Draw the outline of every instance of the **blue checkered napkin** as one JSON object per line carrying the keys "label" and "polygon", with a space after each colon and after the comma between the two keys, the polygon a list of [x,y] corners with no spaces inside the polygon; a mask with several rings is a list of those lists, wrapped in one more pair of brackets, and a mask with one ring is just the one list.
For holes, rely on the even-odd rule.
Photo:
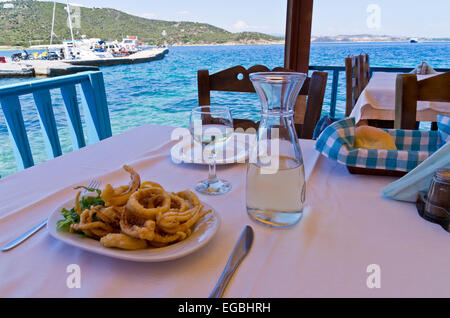
{"label": "blue checkered napkin", "polygon": [[356,130],[355,118],[349,118],[334,123],[325,129],[316,142],[316,149],[327,157],[347,166],[353,166],[363,168],[404,171],[410,171],[426,159],[439,148],[440,142],[439,132],[431,131],[391,130],[386,130],[390,135],[394,137],[398,150],[353,148]]}
{"label": "blue checkered napkin", "polygon": [[440,135],[442,144],[446,144],[445,143],[450,141],[450,116],[438,115],[437,118],[437,122]]}

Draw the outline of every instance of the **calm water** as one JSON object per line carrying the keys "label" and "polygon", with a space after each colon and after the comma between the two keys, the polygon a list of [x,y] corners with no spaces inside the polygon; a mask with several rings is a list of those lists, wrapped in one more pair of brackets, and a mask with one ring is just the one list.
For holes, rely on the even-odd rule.
{"label": "calm water", "polygon": [[[118,134],[132,128],[146,124],[155,124],[187,127],[190,111],[197,104],[197,93],[196,72],[200,69],[209,69],[212,73],[238,64],[248,67],[257,64],[262,64],[272,68],[283,65],[284,45],[269,45],[267,46],[226,46],[204,47],[170,47],[170,53],[162,60],[143,64],[106,67],[102,68],[104,75],[113,133]],[[311,51],[311,65],[343,66],[345,56],[365,52],[370,55],[372,66],[413,67],[425,60],[435,67],[450,68],[450,43],[421,43],[417,44],[397,43],[365,44],[313,44]],[[255,94],[235,93],[218,93],[212,93],[212,104],[231,106],[233,116],[241,118],[259,119],[259,103]],[[46,160],[46,156],[37,115],[31,96],[25,96],[21,99],[25,119],[34,157],[36,163]],[[16,172],[16,166],[12,151],[10,147],[7,129],[3,113],[0,112],[0,175],[4,176]],[[58,127],[64,153],[72,150],[61,96],[56,89],[53,96]],[[340,87],[338,95],[337,115],[343,115],[345,107],[345,78],[341,72]],[[330,79],[323,112],[329,111],[331,83]],[[0,86],[18,82],[29,81],[31,79],[2,79]],[[10,56],[14,51],[0,51],[0,56]]]}

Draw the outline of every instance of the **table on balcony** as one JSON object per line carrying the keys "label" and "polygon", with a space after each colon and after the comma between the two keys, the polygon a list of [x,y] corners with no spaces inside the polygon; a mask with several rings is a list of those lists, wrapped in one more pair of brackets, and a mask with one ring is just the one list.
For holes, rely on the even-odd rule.
{"label": "table on balcony", "polygon": [[[395,120],[395,96],[396,78],[399,73],[377,72],[373,74],[368,84],[361,94],[350,116],[355,118],[357,123],[361,120]],[[438,114],[450,115],[450,103],[434,102],[418,102],[417,120],[427,122],[435,122]],[[435,75],[418,75],[419,80]]]}
{"label": "table on balcony", "polygon": [[[206,246],[194,253],[178,260],[162,263],[135,263],[93,254],[55,240],[44,229],[15,249],[0,255],[0,297],[187,297],[207,297],[215,285],[244,226],[250,223],[255,231],[255,240],[251,251],[238,270],[224,296],[231,297],[331,297],[450,296],[450,255],[448,251],[450,236],[439,226],[425,221],[418,216],[414,204],[392,201],[381,198],[380,190],[395,179],[390,177],[350,175],[345,167],[318,155],[312,141],[301,140],[307,176],[307,205],[303,219],[293,228],[282,230],[267,228],[251,222],[246,213],[245,196],[246,165],[220,166],[219,175],[232,182],[233,188],[229,194],[216,197],[201,196],[201,200],[215,207],[222,220],[218,233]],[[0,180],[0,246],[6,243],[47,217],[61,203],[74,197],[73,185],[86,184],[92,177],[115,185],[128,183],[127,173],[119,173],[123,164],[132,162],[144,180],[153,180],[162,184],[169,190],[192,188],[195,183],[206,175],[207,167],[172,163],[169,152],[175,142],[169,139],[174,128],[159,126],[142,126],[25,170]],[[77,264],[81,269],[81,288],[69,289],[66,284],[68,276],[67,266]],[[368,288],[367,282],[373,268],[380,268],[380,288]]]}

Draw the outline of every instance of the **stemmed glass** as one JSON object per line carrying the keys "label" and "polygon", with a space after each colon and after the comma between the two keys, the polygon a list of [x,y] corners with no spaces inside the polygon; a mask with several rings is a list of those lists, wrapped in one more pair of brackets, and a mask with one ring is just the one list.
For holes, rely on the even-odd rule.
{"label": "stemmed glass", "polygon": [[227,181],[219,179],[216,174],[216,147],[227,142],[233,133],[233,120],[229,108],[225,106],[201,106],[192,110],[190,124],[190,131],[194,140],[202,145],[202,157],[205,151],[208,155],[209,172],[208,179],[201,182],[196,185],[195,190],[203,194],[212,195],[226,194],[231,188],[231,184]]}

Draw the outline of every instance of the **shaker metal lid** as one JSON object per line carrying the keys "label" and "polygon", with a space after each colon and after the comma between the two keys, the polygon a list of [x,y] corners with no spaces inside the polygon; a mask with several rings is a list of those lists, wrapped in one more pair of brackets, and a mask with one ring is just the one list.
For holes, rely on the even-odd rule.
{"label": "shaker metal lid", "polygon": [[436,172],[435,176],[437,180],[443,182],[450,183],[450,169],[438,169]]}

